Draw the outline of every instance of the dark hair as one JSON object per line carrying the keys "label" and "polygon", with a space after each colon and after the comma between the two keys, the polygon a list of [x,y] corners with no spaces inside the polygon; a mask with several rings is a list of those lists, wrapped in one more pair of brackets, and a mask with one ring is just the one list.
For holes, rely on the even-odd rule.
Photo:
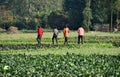
{"label": "dark hair", "polygon": [[81,27],[82,27],[82,25],[78,26]]}
{"label": "dark hair", "polygon": [[66,28],[70,25],[66,24],[65,27]]}
{"label": "dark hair", "polygon": [[54,28],[57,28],[57,26],[54,26]]}
{"label": "dark hair", "polygon": [[38,28],[41,28],[41,26],[38,26]]}

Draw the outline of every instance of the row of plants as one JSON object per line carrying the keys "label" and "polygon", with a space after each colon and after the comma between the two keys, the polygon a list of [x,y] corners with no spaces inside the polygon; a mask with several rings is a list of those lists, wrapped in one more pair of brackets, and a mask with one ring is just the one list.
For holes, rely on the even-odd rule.
{"label": "row of plants", "polygon": [[85,56],[77,54],[72,54],[68,53],[65,55],[55,55],[51,54],[45,55],[27,55],[23,54],[15,55],[0,55],[0,77],[120,77],[120,55],[113,56],[107,55],[93,55]]}
{"label": "row of plants", "polygon": [[[108,43],[109,42],[120,41],[120,36],[85,36],[84,39],[85,42],[107,42]],[[36,38],[28,38],[24,39],[26,38],[14,39],[14,40],[11,38],[7,40],[1,39],[0,42],[3,44],[9,42],[30,42],[33,41],[31,42],[36,41]],[[77,42],[78,38],[79,37],[70,37],[69,36],[68,41],[72,43],[72,42],[75,43]],[[42,41],[45,42],[51,42],[52,40],[52,38],[42,38]],[[58,38],[59,43],[60,42],[63,42],[64,40],[64,38]]]}
{"label": "row of plants", "polygon": [[[36,39],[22,39],[22,38],[19,40],[1,40],[0,43],[0,50],[15,49],[24,49],[29,48],[27,49],[32,48],[44,48],[49,47],[47,48],[53,47],[55,46],[50,44],[52,44],[52,42],[51,38],[42,38],[42,44],[44,45],[38,45]],[[114,36],[85,36],[84,41],[86,44],[91,43],[110,43],[114,46],[116,47],[120,47],[120,37],[116,36],[112,37]],[[72,44],[73,45],[77,45],[77,37],[72,37],[74,38],[70,37],[68,40],[70,45]],[[61,46],[62,46],[64,42],[64,38],[58,38],[58,45]]]}
{"label": "row of plants", "polygon": [[4,45],[0,44],[0,50],[2,51],[3,50],[7,50],[11,49],[15,50],[22,49],[32,49],[45,48],[49,48],[62,47],[64,45],[59,45],[45,44],[6,44]]}
{"label": "row of plants", "polygon": [[85,43],[81,45],[80,43],[80,45],[76,44],[70,44],[66,45],[62,44],[3,44],[5,45],[1,44],[0,45],[0,51],[9,50],[15,50],[28,49],[26,50],[33,49],[41,49],[52,48],[56,49],[54,48],[60,48],[58,49],[65,48],[73,48],[71,49],[76,48],[74,49],[79,48],[77,49],[82,48],[90,47],[101,48],[114,48],[114,46],[110,43],[93,43],[95,44],[91,43]]}

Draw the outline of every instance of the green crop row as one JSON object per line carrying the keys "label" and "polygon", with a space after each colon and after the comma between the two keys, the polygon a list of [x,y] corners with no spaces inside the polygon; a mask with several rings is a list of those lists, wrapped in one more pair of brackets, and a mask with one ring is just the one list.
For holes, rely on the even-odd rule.
{"label": "green crop row", "polygon": [[[84,38],[84,42],[89,43],[97,43],[95,42],[100,43],[109,43],[117,41],[120,41],[120,37],[116,36],[85,36]],[[36,38],[32,39],[24,39],[20,38],[22,39],[17,40],[19,39],[14,40],[16,39],[12,40],[13,39],[5,40],[0,40],[0,44],[32,44],[33,42],[33,44],[37,43],[37,42]],[[77,43],[78,38],[76,37],[72,37],[68,38],[69,43],[73,43],[73,44]],[[42,42],[45,43],[52,43],[52,38],[42,38]],[[63,43],[64,42],[64,38],[58,38],[59,43]]]}
{"label": "green crop row", "polygon": [[52,48],[56,49],[57,48],[61,49],[62,48],[68,48],[68,49],[72,48],[70,49],[75,48],[79,49],[82,48],[87,48],[91,47],[100,48],[116,48],[113,46],[120,47],[118,45],[120,44],[114,43],[116,44],[112,43],[114,44],[108,43],[85,43],[80,45],[72,43],[71,45],[71,43],[67,45],[61,44],[0,44],[0,51],[9,50],[16,50],[27,49],[25,50],[32,49],[41,49]]}
{"label": "green crop row", "polygon": [[120,77],[120,55],[116,56],[100,55],[93,55],[85,56],[73,54],[68,53],[65,55],[55,55],[51,54],[45,55],[19,55],[0,55],[0,77]]}

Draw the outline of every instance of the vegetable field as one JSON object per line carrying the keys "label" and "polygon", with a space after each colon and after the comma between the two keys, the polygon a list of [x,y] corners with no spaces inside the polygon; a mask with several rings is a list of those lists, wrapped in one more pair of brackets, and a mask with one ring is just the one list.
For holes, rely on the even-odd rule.
{"label": "vegetable field", "polygon": [[69,44],[67,45],[63,45],[64,39],[62,33],[59,34],[59,44],[57,45],[52,45],[51,43],[51,39],[52,33],[44,33],[44,35],[42,38],[42,45],[38,45],[36,41],[36,34],[22,34],[24,33],[18,34],[10,34],[12,35],[4,34],[5,35],[1,34],[0,35],[4,37],[0,37],[0,77],[120,77],[120,37],[119,33],[101,33],[97,32],[91,33],[86,33],[84,38],[85,40],[83,45],[77,45],[77,33],[75,32],[71,32],[69,39]]}
{"label": "vegetable field", "polygon": [[[54,55],[50,54],[42,56],[40,55],[32,56],[34,55],[0,55],[0,70],[0,76],[11,77],[11,76],[18,77],[24,76],[25,77],[89,77],[87,76],[94,77],[119,77],[120,75],[120,56],[114,56],[100,55],[96,55],[84,56],[72,54],[67,53],[66,55]],[[8,66],[8,69],[4,69],[2,68],[6,66]]]}
{"label": "vegetable field", "polygon": [[[119,56],[115,56],[99,55],[94,55],[84,56],[73,54],[66,53],[68,54],[64,55],[54,55],[50,54],[46,55],[12,55],[0,55],[0,70],[0,76],[3,77],[22,77],[119,77],[120,75],[120,54]],[[4,69],[5,66],[8,66],[8,69]]]}

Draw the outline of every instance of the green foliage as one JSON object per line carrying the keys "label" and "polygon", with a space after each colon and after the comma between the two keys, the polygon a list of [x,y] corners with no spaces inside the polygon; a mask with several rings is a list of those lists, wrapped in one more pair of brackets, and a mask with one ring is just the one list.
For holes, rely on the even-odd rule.
{"label": "green foliage", "polygon": [[116,8],[115,6],[116,10],[118,10],[119,12],[120,8],[120,0],[117,0],[115,3]]}
{"label": "green foliage", "polygon": [[[17,25],[17,24],[15,25],[20,27],[20,29],[36,29],[34,28],[38,25],[43,25],[41,26],[45,28],[48,27],[54,27],[50,25],[56,25],[54,24],[60,25],[62,24],[63,25],[67,23],[69,23],[70,27],[70,29],[77,29],[82,23],[88,32],[90,26],[94,25],[94,23],[103,24],[105,23],[110,24],[110,27],[112,31],[113,25],[119,25],[119,11],[120,1],[118,0],[16,0],[3,0],[5,1],[0,0],[0,24],[2,24],[2,25],[8,22],[7,19],[8,16],[11,16],[13,19],[14,20],[9,22],[14,23],[12,22],[20,23],[18,22],[22,23],[21,26]],[[62,11],[60,18],[59,18],[55,16],[59,16],[58,13],[58,9],[61,13]],[[25,19],[27,16],[28,20],[26,21]],[[37,22],[34,22],[35,19],[37,19]],[[3,13],[6,13],[6,15],[1,14]],[[25,24],[29,22],[31,23],[29,24]],[[54,22],[54,20],[56,20],[55,23]],[[68,16],[67,17],[67,18],[64,17]],[[54,17],[53,15],[54,12]],[[8,25],[3,25],[6,26]],[[3,9],[4,7],[4,11]],[[3,19],[5,20],[2,20]],[[53,20],[50,20],[51,19]],[[58,21],[60,22],[57,22]]]}
{"label": "green foliage", "polygon": [[113,44],[113,46],[118,47],[120,47],[120,41],[114,41]]}
{"label": "green foliage", "polygon": [[[28,76],[32,77],[37,76],[54,77],[59,77],[63,76],[67,77],[71,77],[84,76],[82,77],[91,76],[106,76],[104,77],[110,76],[114,76],[119,77],[120,75],[119,64],[120,66],[120,59],[119,61],[120,56],[119,55],[117,56],[98,55],[83,56],[74,54],[72,54],[68,53],[65,55],[55,55],[51,54],[45,55],[19,55],[0,55],[0,76],[18,76],[16,77],[23,76]],[[8,66],[11,68],[7,70],[2,69],[6,66]]]}
{"label": "green foliage", "polygon": [[58,29],[63,29],[66,23],[67,25],[68,21],[68,16],[63,13],[65,12],[61,11],[54,11],[56,12],[51,12],[49,16],[48,17],[48,23],[52,29],[53,28],[54,28],[56,25]]}
{"label": "green foliage", "polygon": [[83,24],[86,31],[89,31],[89,27],[91,26],[92,12],[90,7],[91,3],[91,0],[86,0],[86,6],[83,11],[83,18],[84,16]]}
{"label": "green foliage", "polygon": [[84,7],[85,9],[85,0],[64,0],[63,4],[63,8],[66,13],[67,11],[68,17],[69,15],[69,20],[70,28],[73,29],[77,29],[81,24],[82,26],[83,16],[83,12],[82,14]]}
{"label": "green foliage", "polygon": [[94,21],[93,19],[93,23],[100,23],[98,22],[103,23],[104,23],[108,21],[108,14],[109,16],[108,8],[108,6],[109,8],[108,3],[110,3],[105,0],[103,1],[99,0],[95,1],[97,0],[92,0],[91,5],[91,7]]}

